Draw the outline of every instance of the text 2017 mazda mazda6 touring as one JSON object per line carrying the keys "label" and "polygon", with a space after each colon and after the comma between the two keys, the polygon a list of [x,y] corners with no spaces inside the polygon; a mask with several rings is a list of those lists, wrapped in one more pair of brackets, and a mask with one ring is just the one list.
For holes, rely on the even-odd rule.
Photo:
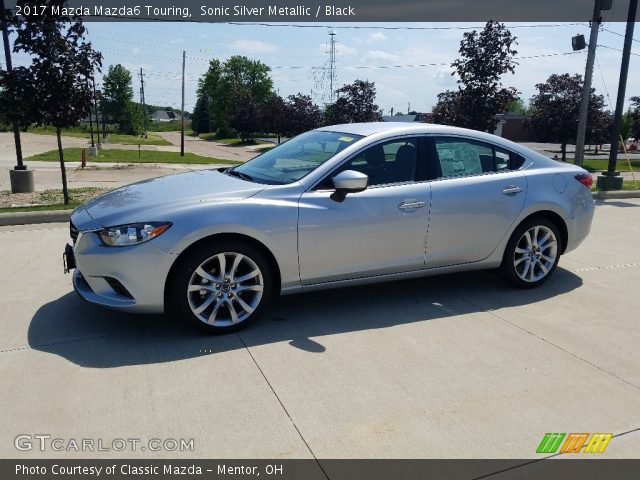
{"label": "text 2017 mazda mazda6 touring", "polygon": [[89,302],[132,312],[176,312],[181,318],[211,332],[227,332],[249,324],[273,295],[466,270],[498,268],[516,287],[538,287],[552,275],[561,255],[579,246],[590,230],[594,209],[590,188],[591,176],[581,168],[556,161],[502,138],[470,130],[425,124],[365,123],[330,126],[304,133],[242,165],[224,169],[199,171],[162,177],[126,186],[101,196],[75,209],[70,220],[73,246],[67,245],[64,257],[68,268],[75,268],[72,281],[77,292]]}

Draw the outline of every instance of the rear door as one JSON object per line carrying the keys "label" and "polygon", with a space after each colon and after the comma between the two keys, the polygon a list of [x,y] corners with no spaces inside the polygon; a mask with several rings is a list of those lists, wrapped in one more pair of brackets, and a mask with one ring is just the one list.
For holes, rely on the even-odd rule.
{"label": "rear door", "polygon": [[524,173],[518,170],[524,160],[521,156],[497,146],[462,137],[430,136],[429,147],[434,179],[431,183],[431,211],[427,242],[427,268],[481,261],[489,256],[509,230],[523,208],[527,192],[527,182]]}

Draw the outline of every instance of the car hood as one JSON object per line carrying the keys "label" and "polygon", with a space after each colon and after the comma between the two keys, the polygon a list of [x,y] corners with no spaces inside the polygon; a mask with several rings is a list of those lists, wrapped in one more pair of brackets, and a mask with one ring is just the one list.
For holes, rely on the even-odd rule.
{"label": "car hood", "polygon": [[[94,221],[102,226],[113,226],[137,222],[169,220],[172,212],[204,203],[216,203],[241,200],[252,196],[264,189],[264,185],[257,184],[227,175],[217,170],[200,170],[155,178],[128,185],[97,197],[82,205],[78,210],[84,209]],[[73,217],[81,218],[80,211]],[[82,225],[75,225],[81,229]]]}

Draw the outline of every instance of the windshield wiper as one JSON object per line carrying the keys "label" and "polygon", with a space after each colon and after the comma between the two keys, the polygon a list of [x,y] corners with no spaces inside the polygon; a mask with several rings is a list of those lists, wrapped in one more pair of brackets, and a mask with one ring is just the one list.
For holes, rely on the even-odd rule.
{"label": "windshield wiper", "polygon": [[224,172],[228,175],[233,176],[240,178],[244,180],[250,181],[255,183],[255,180],[249,175],[239,171],[235,170],[235,167],[231,167]]}

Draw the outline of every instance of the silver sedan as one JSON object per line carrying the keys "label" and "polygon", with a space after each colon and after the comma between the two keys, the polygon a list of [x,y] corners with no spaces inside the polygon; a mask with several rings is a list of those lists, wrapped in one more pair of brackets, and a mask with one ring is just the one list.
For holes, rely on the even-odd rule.
{"label": "silver sedan", "polygon": [[130,185],[101,196],[77,208],[70,219],[73,244],[65,248],[66,268],[73,269],[73,285],[83,299],[115,309],[139,312],[170,312],[208,332],[227,332],[247,325],[264,307],[270,296],[473,269],[499,269],[506,279],[522,289],[538,286],[549,279],[563,254],[577,247],[589,233],[594,209],[589,172],[575,166],[560,163],[502,138],[470,130],[425,124],[369,123],[331,126],[307,132],[239,166],[167,176]]}

